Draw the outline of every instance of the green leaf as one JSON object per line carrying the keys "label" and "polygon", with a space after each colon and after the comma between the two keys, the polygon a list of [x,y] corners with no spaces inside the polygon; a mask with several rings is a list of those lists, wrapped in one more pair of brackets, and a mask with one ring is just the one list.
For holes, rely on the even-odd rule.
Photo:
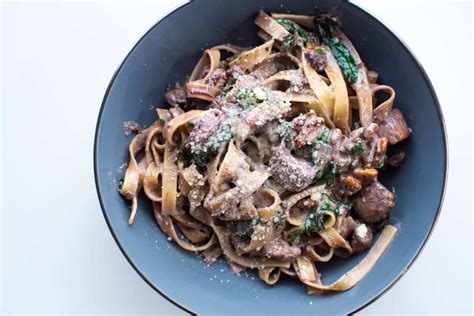
{"label": "green leaf", "polygon": [[217,153],[222,146],[228,142],[231,138],[232,137],[230,124],[229,126],[228,124],[224,124],[219,127],[217,131],[212,134],[211,135],[206,142],[206,146],[208,149],[207,151],[211,153]]}
{"label": "green leaf", "polygon": [[294,35],[299,37],[302,39],[303,45],[306,45],[308,42],[313,44],[313,45],[317,44],[317,40],[316,38],[312,33],[305,30],[296,23],[288,19],[283,18],[279,18],[275,20],[281,25],[289,32]]}
{"label": "green leaf", "polygon": [[193,162],[199,166],[205,166],[210,162],[210,157],[218,152],[222,146],[224,146],[232,137],[230,124],[223,124],[218,127],[216,131],[211,134],[202,146],[199,146],[200,150],[196,151],[192,151],[188,148],[187,144],[183,144],[178,151],[178,159],[182,161],[187,165],[191,164]]}
{"label": "green leaf", "polygon": [[300,237],[300,233],[294,232],[292,233],[290,233],[287,237],[287,241],[290,246],[292,246],[296,244],[299,241]]}
{"label": "green leaf", "polygon": [[257,104],[258,100],[253,89],[254,88],[240,88],[236,94],[236,98],[238,103],[245,109],[249,109],[254,107]]}
{"label": "green leaf", "polygon": [[328,128],[324,126],[323,129],[318,137],[318,141],[320,141],[326,144],[327,144],[329,140],[330,132],[329,128]]}
{"label": "green leaf", "polygon": [[359,139],[357,143],[351,148],[351,154],[354,155],[360,155],[365,149],[365,140],[361,138],[362,139]]}
{"label": "green leaf", "polygon": [[318,232],[324,229],[324,215],[323,213],[319,213],[317,208],[316,208],[308,214],[305,220],[304,225],[304,229],[305,233],[310,234],[317,232]]}
{"label": "green leaf", "polygon": [[179,149],[177,155],[178,159],[181,161],[182,161],[187,165],[191,164],[191,163],[194,159],[193,155],[190,150],[186,145],[187,144],[182,144]]}
{"label": "green leaf", "polygon": [[378,169],[384,168],[383,167],[387,158],[387,156],[385,155],[383,155],[380,162],[379,163],[375,168]]}
{"label": "green leaf", "polygon": [[352,55],[347,47],[341,42],[336,38],[333,37],[333,27],[329,25],[318,22],[317,29],[320,36],[323,42],[330,47],[333,54],[345,77],[348,82],[352,84],[356,82],[358,77],[358,67]]}
{"label": "green leaf", "polygon": [[335,165],[334,161],[330,161],[328,165],[328,173],[326,179],[326,185],[329,186],[333,184],[335,180],[336,172],[336,163]]}
{"label": "green leaf", "polygon": [[285,143],[290,143],[292,140],[292,128],[290,122],[289,122],[282,120],[279,125],[278,128],[278,133],[281,139],[284,140]]}
{"label": "green leaf", "polygon": [[331,49],[333,53],[335,58],[339,65],[346,79],[352,84],[357,81],[358,73],[358,68],[356,64],[354,59],[349,50],[344,44],[333,38],[328,39],[323,40]]}
{"label": "green leaf", "polygon": [[295,39],[293,35],[288,35],[284,38],[283,43],[283,49],[285,50],[289,50],[293,49],[296,45]]}
{"label": "green leaf", "polygon": [[122,177],[119,181],[118,186],[120,191],[122,188],[124,183],[124,179]]}

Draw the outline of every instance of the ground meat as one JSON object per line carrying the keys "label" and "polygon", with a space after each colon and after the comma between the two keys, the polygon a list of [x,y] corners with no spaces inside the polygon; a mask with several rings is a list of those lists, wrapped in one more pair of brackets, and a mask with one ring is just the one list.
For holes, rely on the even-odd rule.
{"label": "ground meat", "polygon": [[213,71],[211,75],[208,78],[206,83],[212,86],[214,86],[220,89],[224,87],[226,83],[227,79],[227,73],[225,69],[221,68],[217,68],[217,69]]}
{"label": "ground meat", "polygon": [[301,249],[295,246],[291,246],[284,240],[280,238],[272,240],[265,244],[263,248],[263,254],[267,257],[276,258],[282,260],[293,260],[301,254]]}
{"label": "ground meat", "polygon": [[277,182],[287,190],[293,192],[300,191],[309,186],[313,181],[317,172],[317,168],[307,161],[305,160],[296,158],[292,156],[290,150],[283,145],[272,148],[272,155],[269,164],[272,175],[276,182]]}
{"label": "ground meat", "polygon": [[393,153],[388,157],[387,162],[388,165],[394,167],[399,167],[403,162],[406,155],[404,151],[398,151],[394,153]]}
{"label": "ground meat", "polygon": [[336,170],[337,174],[347,172],[353,160],[353,157],[349,154],[342,152],[338,150],[333,150],[332,153],[332,159],[336,166]]}
{"label": "ground meat", "polygon": [[222,112],[216,109],[212,109],[201,113],[201,114],[195,122],[193,129],[188,138],[187,143],[192,152],[193,148],[198,146],[202,143],[206,141],[209,137],[219,126],[223,118]]}
{"label": "ground meat", "polygon": [[341,216],[337,218],[336,223],[336,231],[345,239],[350,236],[353,232],[357,225],[357,223],[351,216],[343,217]]}
{"label": "ground meat", "polygon": [[370,140],[374,138],[378,129],[378,125],[375,123],[370,123],[365,129],[363,132],[363,135],[366,140]]}
{"label": "ground meat", "polygon": [[127,122],[123,122],[123,130],[125,135],[128,136],[133,132],[138,132],[142,130],[141,126],[136,122],[134,121],[125,121]]}
{"label": "ground meat", "polygon": [[323,53],[319,53],[315,50],[305,50],[304,54],[308,62],[311,66],[313,68],[318,72],[323,72],[326,65],[326,55]]}
{"label": "ground meat", "polygon": [[164,97],[166,102],[173,106],[181,106],[187,103],[187,95],[185,87],[177,83],[174,88],[170,89],[169,90],[165,92]]}
{"label": "ground meat", "polygon": [[366,167],[374,166],[375,167],[379,166],[383,159],[385,159],[385,155],[387,148],[387,137],[381,137],[376,134],[378,130],[378,125],[372,122],[364,131],[365,149],[360,156],[362,164]]}
{"label": "ground meat", "polygon": [[323,130],[325,129],[324,123],[324,119],[318,116],[314,111],[311,111],[300,115],[293,119],[291,123],[292,131],[292,139],[296,148],[302,147],[306,145],[311,145],[315,143]]}
{"label": "ground meat", "polygon": [[204,257],[204,259],[207,264],[211,264],[215,262],[218,258],[218,257],[222,255],[223,252],[220,246],[213,246],[203,251],[202,253]]}
{"label": "ground meat", "polygon": [[386,137],[391,145],[395,144],[409,137],[411,131],[408,127],[403,115],[399,109],[392,109],[387,118],[385,122],[380,125],[378,131],[378,135],[381,137]]}
{"label": "ground meat", "polygon": [[368,248],[371,244],[373,238],[373,234],[371,229],[364,224],[359,224],[354,230],[350,243],[351,246],[354,254],[362,251]]}
{"label": "ground meat", "polygon": [[376,181],[365,187],[357,194],[352,198],[353,207],[356,212],[365,223],[376,223],[388,217],[392,208],[394,205],[394,194],[385,187],[380,182]]}
{"label": "ground meat", "polygon": [[344,138],[344,137],[340,129],[335,129],[331,131],[329,139],[329,144],[337,149]]}

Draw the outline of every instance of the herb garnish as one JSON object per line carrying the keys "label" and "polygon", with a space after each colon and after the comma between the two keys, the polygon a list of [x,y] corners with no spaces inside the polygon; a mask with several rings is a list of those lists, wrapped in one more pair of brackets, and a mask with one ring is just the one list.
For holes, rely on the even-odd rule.
{"label": "herb garnish", "polygon": [[232,222],[234,232],[237,236],[249,238],[253,235],[254,230],[255,226],[261,224],[262,220],[259,217],[248,220]]}
{"label": "herb garnish", "polygon": [[237,102],[245,109],[249,109],[254,107],[257,103],[257,96],[256,96],[253,88],[241,88],[243,89],[239,89],[236,95]]}
{"label": "herb garnish", "polygon": [[329,186],[333,184],[335,180],[336,172],[336,165],[333,160],[331,160],[328,165],[328,173],[326,177],[326,185]]}
{"label": "herb garnish", "polygon": [[364,151],[365,147],[365,140],[361,138],[362,139],[359,139],[357,143],[351,148],[351,154],[354,155],[359,155]]}
{"label": "herb garnish", "polygon": [[286,239],[289,245],[292,246],[299,242],[301,233],[304,233],[304,227],[303,227],[294,231],[287,235]]}
{"label": "herb garnish", "polygon": [[324,43],[330,47],[332,52],[344,75],[348,82],[352,84],[356,82],[358,77],[358,67],[352,55],[347,47],[337,38],[333,37],[333,30],[338,31],[337,26],[333,26],[325,23],[327,19],[323,19],[319,17],[315,17],[315,21],[319,35]]}
{"label": "herb garnish", "polygon": [[299,240],[301,234],[306,234],[310,235],[314,233],[325,229],[324,221],[324,217],[328,212],[332,212],[337,216],[343,214],[344,210],[348,210],[352,207],[350,203],[339,201],[337,199],[334,195],[324,192],[321,195],[318,206],[308,213],[304,222],[304,225],[298,229],[292,232],[287,236],[287,240],[290,246],[296,244]]}
{"label": "herb garnish", "polygon": [[293,35],[289,34],[291,35],[287,35],[284,39],[282,45],[283,50],[289,50],[293,49],[296,45],[295,39]]}
{"label": "herb garnish", "polygon": [[308,43],[315,45],[317,44],[317,40],[315,36],[309,32],[305,30],[296,23],[288,19],[284,18],[280,18],[276,19],[276,21],[285,28],[288,32],[301,38],[304,46]]}
{"label": "herb garnish", "polygon": [[387,158],[387,156],[385,155],[383,155],[379,163],[375,168],[378,169],[384,168],[383,167]]}
{"label": "herb garnish", "polygon": [[278,126],[278,133],[281,139],[286,143],[290,143],[292,140],[292,128],[290,122],[289,122],[282,120]]}
{"label": "herb garnish", "polygon": [[312,158],[313,162],[318,168],[315,176],[314,181],[318,181],[322,179],[327,169],[332,150],[332,147],[328,145],[330,133],[330,131],[327,127],[323,127],[323,128],[316,142],[313,146],[312,151]]}
{"label": "herb garnish", "polygon": [[220,148],[228,142],[232,137],[230,125],[226,124],[222,124],[216,131],[214,131],[202,145],[198,146],[192,151],[187,145],[188,144],[183,144],[180,148],[178,152],[178,159],[182,160],[187,165],[193,162],[199,166],[204,166],[209,163],[210,157],[218,152]]}

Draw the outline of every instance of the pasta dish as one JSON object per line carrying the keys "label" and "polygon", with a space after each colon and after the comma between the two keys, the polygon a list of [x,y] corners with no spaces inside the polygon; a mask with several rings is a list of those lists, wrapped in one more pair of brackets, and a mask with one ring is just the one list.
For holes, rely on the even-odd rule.
{"label": "pasta dish", "polygon": [[[250,48],[225,44],[206,49],[187,80],[166,91],[164,98],[170,106],[157,108],[158,119],[151,125],[141,129],[136,123],[128,122],[123,126],[137,132],[129,146],[130,158],[124,178],[120,185],[120,193],[132,203],[129,224],[133,223],[137,210],[137,196],[141,190],[152,203],[156,221],[163,232],[185,250],[202,253],[207,263],[212,263],[222,256],[236,274],[247,269],[257,269],[259,277],[267,284],[273,285],[284,275],[296,278],[306,285],[310,294],[344,291],[354,286],[367,274],[389,245],[398,229],[386,223],[395,202],[395,194],[378,181],[379,173],[386,169],[400,166],[406,154],[396,144],[408,138],[411,132],[400,110],[394,108],[395,91],[389,86],[378,83],[378,74],[367,69],[355,47],[342,31],[339,19],[330,13],[316,16],[268,13],[260,10],[255,21],[264,44]],[[323,285],[317,266],[336,257],[346,258],[370,248],[361,261],[332,284]],[[373,235],[379,231],[378,239],[372,244]]]}

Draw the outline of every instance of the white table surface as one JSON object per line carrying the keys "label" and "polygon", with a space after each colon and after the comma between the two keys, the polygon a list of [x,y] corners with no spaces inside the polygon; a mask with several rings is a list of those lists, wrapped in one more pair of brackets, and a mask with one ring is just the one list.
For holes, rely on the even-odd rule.
{"label": "white table surface", "polygon": [[[155,2],[93,2],[83,3],[43,2],[7,2],[2,4],[2,65],[1,148],[2,264],[1,311],[5,313],[155,313],[179,315],[183,313],[151,289],[129,265],[115,244],[103,218],[97,198],[93,177],[92,151],[95,125],[101,101],[110,78],[126,54],[146,30],[183,1],[160,0]],[[376,15],[403,38],[425,67],[435,87],[442,105],[448,130],[450,165],[447,195],[436,229],[422,254],[410,270],[395,287],[360,314],[403,313],[472,313],[472,45],[472,4],[467,1],[355,1]]]}

